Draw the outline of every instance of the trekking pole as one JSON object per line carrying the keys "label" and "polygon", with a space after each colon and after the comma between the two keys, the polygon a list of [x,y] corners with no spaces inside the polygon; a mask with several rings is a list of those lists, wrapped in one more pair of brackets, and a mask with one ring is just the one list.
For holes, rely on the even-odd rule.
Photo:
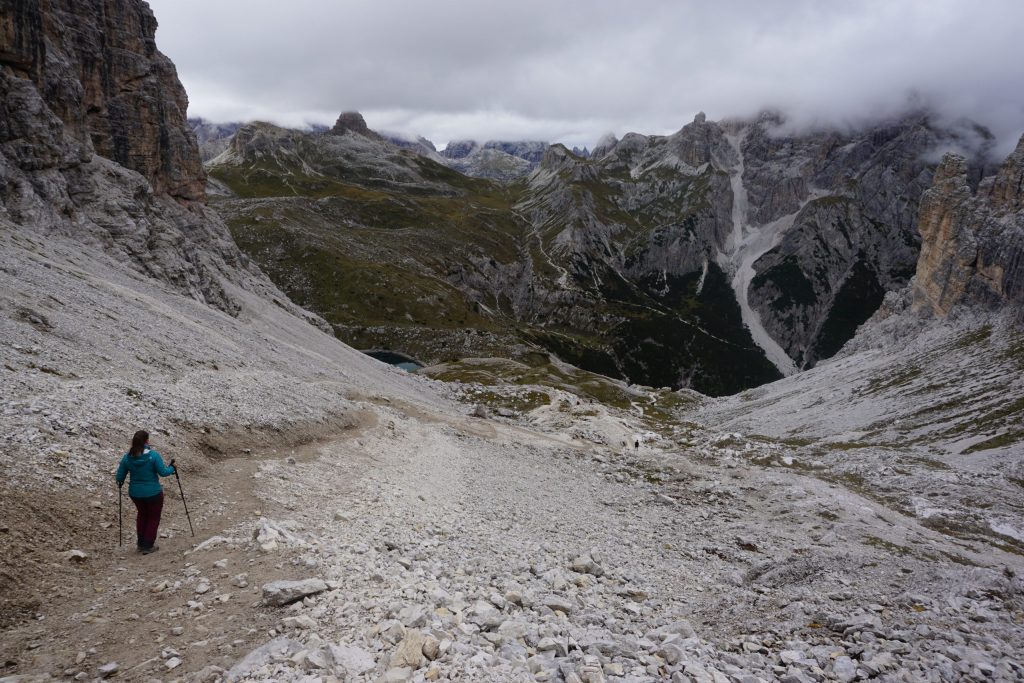
{"label": "trekking pole", "polygon": [[119,492],[119,507],[118,511],[119,527],[119,546],[123,545],[122,515],[122,486],[120,485],[118,486]]}
{"label": "trekking pole", "polygon": [[179,487],[179,491],[181,495],[183,504],[186,514],[190,528],[191,534],[194,538],[195,534],[192,525],[185,498],[180,480],[177,469],[172,459],[171,465],[174,469],[174,473]]}

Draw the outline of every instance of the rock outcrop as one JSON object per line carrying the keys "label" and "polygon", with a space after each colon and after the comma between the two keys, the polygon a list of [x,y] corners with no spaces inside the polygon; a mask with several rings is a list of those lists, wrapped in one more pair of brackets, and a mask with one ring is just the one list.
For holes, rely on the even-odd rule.
{"label": "rock outcrop", "polygon": [[28,79],[42,96],[48,109],[62,121],[69,137],[100,155],[141,174],[149,181],[154,192],[188,200],[201,200],[204,192],[205,178],[192,132],[186,122],[187,97],[172,62],[157,50],[155,42],[156,20],[147,4],[133,0],[64,0],[15,2],[6,0],[0,29],[0,60],[9,76]]}
{"label": "rock outcrop", "polygon": [[996,175],[985,179],[973,193],[969,183],[968,166],[962,157],[947,154],[936,173],[933,187],[924,194],[921,205],[919,228],[923,240],[913,292],[916,307],[929,307],[936,315],[947,316],[959,303],[998,309],[1004,305],[1024,306],[1024,137],[1016,149],[1001,166]]}
{"label": "rock outcrop", "polygon": [[946,149],[972,150],[967,169],[974,184],[978,183],[991,137],[985,130],[971,125],[939,126],[928,113],[915,113],[855,134],[830,131],[796,135],[782,132],[780,119],[766,114],[742,136],[743,184],[748,196],[747,222],[754,228],[777,226],[781,239],[754,262],[755,275],[746,294],[766,330],[800,367],[812,367],[818,360],[831,357],[878,308],[886,292],[902,289],[913,275],[920,244],[917,228],[917,212],[921,197],[931,182],[936,151]]}
{"label": "rock outcrop", "polygon": [[351,132],[371,139],[382,140],[382,137],[368,127],[363,116],[358,112],[342,112],[330,132],[334,135],[343,135],[346,133]]}
{"label": "rock outcrop", "polygon": [[[157,23],[147,4],[139,0],[5,1],[0,19],[0,229],[43,236],[61,236],[100,248],[142,274],[158,280],[191,297],[234,315],[241,306],[228,290],[233,286],[285,299],[236,246],[219,216],[204,205],[206,180],[195,137],[186,119],[187,99],[172,63],[157,50],[154,39]],[[305,313],[283,302],[300,317]]]}

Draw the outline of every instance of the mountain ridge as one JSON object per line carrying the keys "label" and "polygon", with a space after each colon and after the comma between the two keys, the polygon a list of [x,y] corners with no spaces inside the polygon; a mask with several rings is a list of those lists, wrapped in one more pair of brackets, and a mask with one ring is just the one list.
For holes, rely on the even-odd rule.
{"label": "mountain ridge", "polygon": [[[437,156],[407,157],[393,169],[396,151],[345,152],[346,143],[297,132],[280,134],[318,150],[300,163],[354,186],[385,187],[395,205],[417,201],[402,186],[426,188],[472,214],[475,192],[506,197],[494,209],[506,213],[507,226],[499,253],[479,241],[472,221],[458,232],[465,244],[431,256],[432,265],[415,266],[421,274],[442,278],[455,289],[435,294],[459,308],[477,308],[474,326],[544,347],[583,367],[646,384],[694,387],[715,393],[729,392],[805,368],[835,353],[881,304],[885,294],[907,285],[917,261],[916,206],[931,177],[936,150],[949,147],[975,149],[968,168],[975,185],[986,167],[986,131],[967,125],[947,129],[935,126],[924,111],[859,132],[819,131],[797,138],[785,132],[779,114],[767,113],[751,121],[708,122],[702,115],[670,136],[627,135],[608,139],[585,159],[556,144],[547,147],[535,170],[520,181],[486,191],[430,166]],[[403,306],[419,322],[386,332],[378,324],[354,342],[370,347],[388,346],[432,360],[455,360],[417,342],[438,318],[425,318]],[[237,174],[244,165],[262,163],[238,157],[233,163],[211,163],[211,173],[247,192]],[[398,272],[426,254],[377,259],[384,271],[395,271],[397,292],[404,286]],[[294,236],[326,230],[332,219],[316,204],[322,227],[275,225]],[[277,196],[310,194],[307,190],[268,190],[258,202],[263,212]],[[746,375],[725,377],[711,366],[729,366],[728,357],[745,359],[731,366],[749,368]],[[236,200],[230,206],[236,227],[253,220]],[[353,329],[361,325],[358,316],[335,312],[334,322]],[[333,154],[355,164],[348,172],[327,158]],[[394,228],[382,214],[364,227]],[[297,169],[276,171],[282,180],[305,174]],[[714,315],[711,308],[730,298],[736,301]],[[296,260],[287,269],[290,278],[303,269]],[[345,230],[330,238],[348,240],[356,234]],[[273,273],[279,266],[264,259],[261,263]],[[689,351],[672,340],[689,339]],[[458,157],[479,147],[451,151]],[[460,341],[454,348],[472,352]]]}

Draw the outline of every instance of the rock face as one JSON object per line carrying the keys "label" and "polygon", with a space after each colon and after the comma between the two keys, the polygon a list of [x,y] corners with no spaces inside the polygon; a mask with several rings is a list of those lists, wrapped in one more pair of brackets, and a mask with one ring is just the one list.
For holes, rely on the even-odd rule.
{"label": "rock face", "polygon": [[43,236],[60,235],[100,247],[118,259],[196,299],[233,314],[240,309],[225,283],[267,293],[276,291],[236,247],[220,218],[203,205],[205,181],[195,137],[185,119],[187,100],[172,63],[157,50],[154,40],[156,22],[147,4],[138,0],[91,0],[87,2],[5,2],[0,27],[0,222],[7,228]]}
{"label": "rock face", "polygon": [[902,289],[914,273],[920,241],[917,232],[917,210],[922,194],[930,184],[934,166],[930,160],[941,149],[974,149],[968,168],[973,183],[977,185],[990,139],[985,130],[967,125],[947,128],[936,126],[927,113],[917,113],[859,134],[828,132],[797,136],[778,133],[779,120],[767,115],[746,131],[741,141],[744,159],[743,182],[748,198],[747,218],[751,226],[780,226],[781,240],[752,264],[756,273],[746,294],[766,330],[800,367],[811,367],[820,359],[830,357],[880,305],[886,292]]}
{"label": "rock face", "polygon": [[194,139],[186,122],[187,97],[170,60],[157,50],[154,38],[158,23],[147,5],[136,0],[106,0],[37,2],[6,2],[0,33],[0,61],[9,75],[27,79],[41,92],[48,109],[62,121],[69,136],[79,143],[147,178],[155,192],[189,200],[203,198],[205,179]]}
{"label": "rock face", "polygon": [[919,226],[922,244],[913,293],[915,305],[929,308],[938,315],[946,316],[959,304],[966,303],[990,308],[1024,305],[1024,137],[1016,149],[1001,166],[996,175],[985,179],[973,193],[969,181],[968,165],[962,157],[947,154],[936,173],[933,187],[922,198]]}

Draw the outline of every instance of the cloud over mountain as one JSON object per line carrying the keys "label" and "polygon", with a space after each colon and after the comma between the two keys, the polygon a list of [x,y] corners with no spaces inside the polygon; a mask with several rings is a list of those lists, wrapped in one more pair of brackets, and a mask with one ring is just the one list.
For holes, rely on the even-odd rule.
{"label": "cloud over mountain", "polygon": [[994,128],[1006,152],[1024,128],[1024,93],[1019,68],[1024,61],[1024,4],[1013,0],[990,0],[980,5],[944,0],[893,2],[824,3],[811,0],[777,3],[742,0],[721,4],[663,1],[646,3],[524,0],[513,3],[395,0],[391,2],[294,0],[286,4],[257,0],[150,0],[160,23],[159,47],[175,61],[192,100],[191,113],[218,120],[263,118],[294,125],[309,121],[330,123],[342,109],[360,109],[374,128],[421,134],[441,143],[454,138],[538,138],[591,145],[606,131],[672,132],[702,109],[712,118],[747,115],[767,107],[782,109],[799,123],[849,124],[901,110],[911,103],[931,106],[950,117],[970,116]]}

